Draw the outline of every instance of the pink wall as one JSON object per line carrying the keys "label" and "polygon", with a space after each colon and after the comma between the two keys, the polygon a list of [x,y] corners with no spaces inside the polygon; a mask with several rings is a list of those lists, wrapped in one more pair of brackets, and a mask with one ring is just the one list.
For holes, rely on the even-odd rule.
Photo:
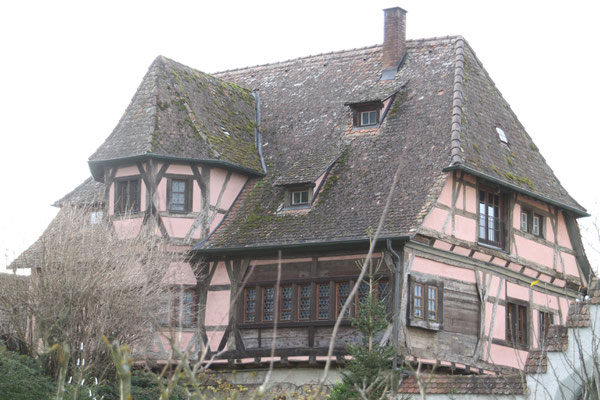
{"label": "pink wall", "polygon": [[193,175],[193,173],[190,166],[188,165],[175,164],[171,164],[167,169],[166,173],[168,174],[185,175]]}
{"label": "pink wall", "polygon": [[[216,213],[212,221],[211,222],[209,229],[209,232],[212,232],[224,218],[224,214]],[[198,231],[194,233],[196,234],[197,233],[199,237],[200,233],[199,231]]]}
{"label": "pink wall", "polygon": [[446,178],[446,181],[442,190],[442,192],[438,200],[439,203],[448,206],[446,207],[451,207],[452,203],[452,184],[453,180],[451,175],[450,174],[447,180]]}
{"label": "pink wall", "polygon": [[476,283],[475,272],[472,270],[456,267],[419,257],[415,257],[411,267],[411,271],[421,272],[423,273],[445,277],[462,281]]}
{"label": "pink wall", "polygon": [[210,175],[210,205],[216,205],[220,193],[226,178],[227,171],[219,168],[212,168]]}
{"label": "pink wall", "polygon": [[[219,207],[228,211],[231,206],[244,186],[247,180],[247,177],[236,173],[233,173],[230,178],[226,188],[221,199]],[[212,194],[212,188],[211,191]]]}
{"label": "pink wall", "polygon": [[208,291],[207,296],[207,301],[206,306],[207,310],[205,318],[205,325],[213,326],[216,325],[225,325],[228,323],[230,302],[230,290],[224,290],[222,291]]}
{"label": "pink wall", "polygon": [[163,284],[168,285],[186,285],[195,286],[197,283],[195,276],[189,263],[185,262],[171,262],[168,269],[166,274],[162,281]]}
{"label": "pink wall", "polygon": [[470,218],[467,218],[460,215],[455,215],[455,236],[460,239],[473,242],[477,240],[475,232],[476,232],[476,221]]}
{"label": "pink wall", "polygon": [[195,220],[191,218],[180,218],[162,217],[163,222],[166,229],[170,237],[177,238],[184,238],[187,234]]}
{"label": "pink wall", "polygon": [[167,193],[167,180],[163,178],[159,183],[157,186],[157,197],[158,205],[157,207],[159,211],[166,211],[167,207],[167,201],[166,197]]}
{"label": "pink wall", "polygon": [[193,182],[192,204],[192,211],[195,212],[201,212],[202,208],[202,204],[201,191],[199,186],[195,179]]}
{"label": "pink wall", "polygon": [[115,176],[116,178],[130,176],[138,175],[141,173],[136,165],[131,165],[133,166],[122,167],[118,168],[117,172]]}
{"label": "pink wall", "polygon": [[437,231],[441,232],[444,224],[448,216],[449,212],[440,208],[434,207],[429,214],[425,219],[423,223],[423,226],[431,229]]}
{"label": "pink wall", "polygon": [[554,250],[553,248],[522,237],[518,235],[514,235],[514,244],[518,253],[518,256],[543,265],[549,268],[554,268]]}
{"label": "pink wall", "polygon": [[217,267],[210,283],[210,285],[217,285],[230,284],[229,278],[226,270],[225,263],[220,261],[217,265]]}
{"label": "pink wall", "polygon": [[487,361],[496,365],[500,365],[523,369],[527,358],[528,352],[515,349],[508,347],[492,344],[491,346],[489,358]]}
{"label": "pink wall", "polygon": [[211,351],[217,351],[224,334],[224,331],[208,331],[207,334],[208,340],[208,344]]}
{"label": "pink wall", "polygon": [[529,301],[529,292],[530,288],[512,283],[507,281],[506,286],[506,296],[512,298]]}
{"label": "pink wall", "polygon": [[113,220],[113,225],[119,239],[127,239],[132,238],[138,235],[142,226],[143,218],[132,218],[128,219],[118,220]]}

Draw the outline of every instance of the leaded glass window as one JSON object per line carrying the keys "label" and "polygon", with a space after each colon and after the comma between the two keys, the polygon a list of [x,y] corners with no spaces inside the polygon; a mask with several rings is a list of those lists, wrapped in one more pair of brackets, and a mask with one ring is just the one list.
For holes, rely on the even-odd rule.
{"label": "leaded glass window", "polygon": [[245,322],[254,322],[256,315],[256,288],[246,288],[245,291],[245,303],[244,307],[245,319],[244,317]]}
{"label": "leaded glass window", "polygon": [[281,289],[281,321],[287,321],[291,320],[292,314],[292,296],[293,292],[292,290],[292,286],[282,286]]}
{"label": "leaded glass window", "polygon": [[318,319],[329,319],[330,294],[330,287],[328,283],[326,284],[318,284]]}
{"label": "leaded glass window", "polygon": [[299,299],[298,303],[299,311],[298,318],[302,320],[306,320],[310,319],[311,301],[311,285],[303,285],[299,287]]}
{"label": "leaded glass window", "polygon": [[268,287],[263,289],[263,321],[273,321],[274,311],[274,287]]}
{"label": "leaded glass window", "polygon": [[[337,306],[336,315],[339,315],[349,295],[351,288],[350,282],[342,282],[336,284],[337,288]],[[348,317],[350,314],[350,308],[348,308],[345,313],[344,317]]]}

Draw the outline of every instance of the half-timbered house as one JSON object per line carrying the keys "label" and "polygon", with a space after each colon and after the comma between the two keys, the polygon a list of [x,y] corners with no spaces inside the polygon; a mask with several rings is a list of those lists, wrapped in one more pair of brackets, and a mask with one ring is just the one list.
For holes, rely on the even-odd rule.
{"label": "half-timbered house", "polygon": [[[394,8],[385,10],[385,35],[383,44],[208,75],[161,56],[154,60],[120,122],[89,160],[93,181],[86,183],[104,192],[104,210],[122,237],[133,235],[151,218],[181,256],[170,265],[165,284],[183,288],[183,318],[162,318],[161,324],[181,327],[181,346],[195,353],[206,346],[220,358],[240,365],[267,362],[273,339],[280,364],[315,363],[324,359],[336,318],[359,274],[358,264],[366,258],[372,231],[383,217],[383,227],[375,245],[374,263],[380,265],[376,292],[388,306],[391,327],[382,335],[397,344],[399,355],[443,366],[490,370],[501,367],[523,368],[528,351],[539,348],[550,324],[565,324],[568,306],[586,287],[592,274],[584,253],[576,219],[588,214],[564,189],[464,38],[459,36],[416,40],[405,39],[405,10]],[[357,341],[350,322],[365,291],[361,286],[339,331],[334,356],[344,356],[346,344]],[[157,337],[153,351],[160,357],[167,344]],[[389,209],[382,215],[391,190]]]}

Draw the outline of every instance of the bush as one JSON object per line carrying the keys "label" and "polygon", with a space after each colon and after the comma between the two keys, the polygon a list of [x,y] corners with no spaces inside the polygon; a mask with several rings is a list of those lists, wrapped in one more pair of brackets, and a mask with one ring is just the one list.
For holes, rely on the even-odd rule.
{"label": "bush", "polygon": [[51,399],[55,390],[54,381],[49,377],[44,375],[42,367],[40,362],[29,357],[8,351],[4,346],[0,346],[0,400],[38,400]]}
{"label": "bush", "polygon": [[[132,375],[131,384],[131,394],[133,399],[138,400],[155,400],[159,399],[161,394],[158,384],[158,376],[152,373],[138,370],[134,370]],[[120,398],[119,384],[118,379],[99,385],[96,390],[98,399],[104,396],[104,400],[119,400]],[[180,388],[176,388],[174,392],[169,395],[169,400],[181,400],[185,399],[184,390]]]}

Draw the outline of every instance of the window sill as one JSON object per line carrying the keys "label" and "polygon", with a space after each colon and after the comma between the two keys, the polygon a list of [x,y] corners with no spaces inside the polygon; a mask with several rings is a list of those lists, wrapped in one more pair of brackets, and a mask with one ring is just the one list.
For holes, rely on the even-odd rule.
{"label": "window sill", "polygon": [[486,248],[503,252],[507,252],[507,250],[503,247],[498,246],[491,244],[479,241],[476,243],[481,246]]}
{"label": "window sill", "polygon": [[409,326],[435,331],[439,331],[443,330],[443,323],[437,322],[431,322],[414,318],[409,320]]}
{"label": "window sill", "polygon": [[506,340],[502,339],[493,338],[492,341],[493,344],[499,345],[512,348],[519,350],[525,351],[529,351],[530,348],[529,345],[525,345],[521,344],[513,343]]}
{"label": "window sill", "polygon": [[[313,326],[317,327],[321,327],[334,326],[336,321],[334,320],[314,320],[308,321],[280,321],[276,324],[278,328],[300,328]],[[239,326],[240,329],[252,329],[273,328],[274,322],[261,322],[259,323],[240,323]],[[341,326],[350,326],[352,321],[345,319],[341,321]]]}

